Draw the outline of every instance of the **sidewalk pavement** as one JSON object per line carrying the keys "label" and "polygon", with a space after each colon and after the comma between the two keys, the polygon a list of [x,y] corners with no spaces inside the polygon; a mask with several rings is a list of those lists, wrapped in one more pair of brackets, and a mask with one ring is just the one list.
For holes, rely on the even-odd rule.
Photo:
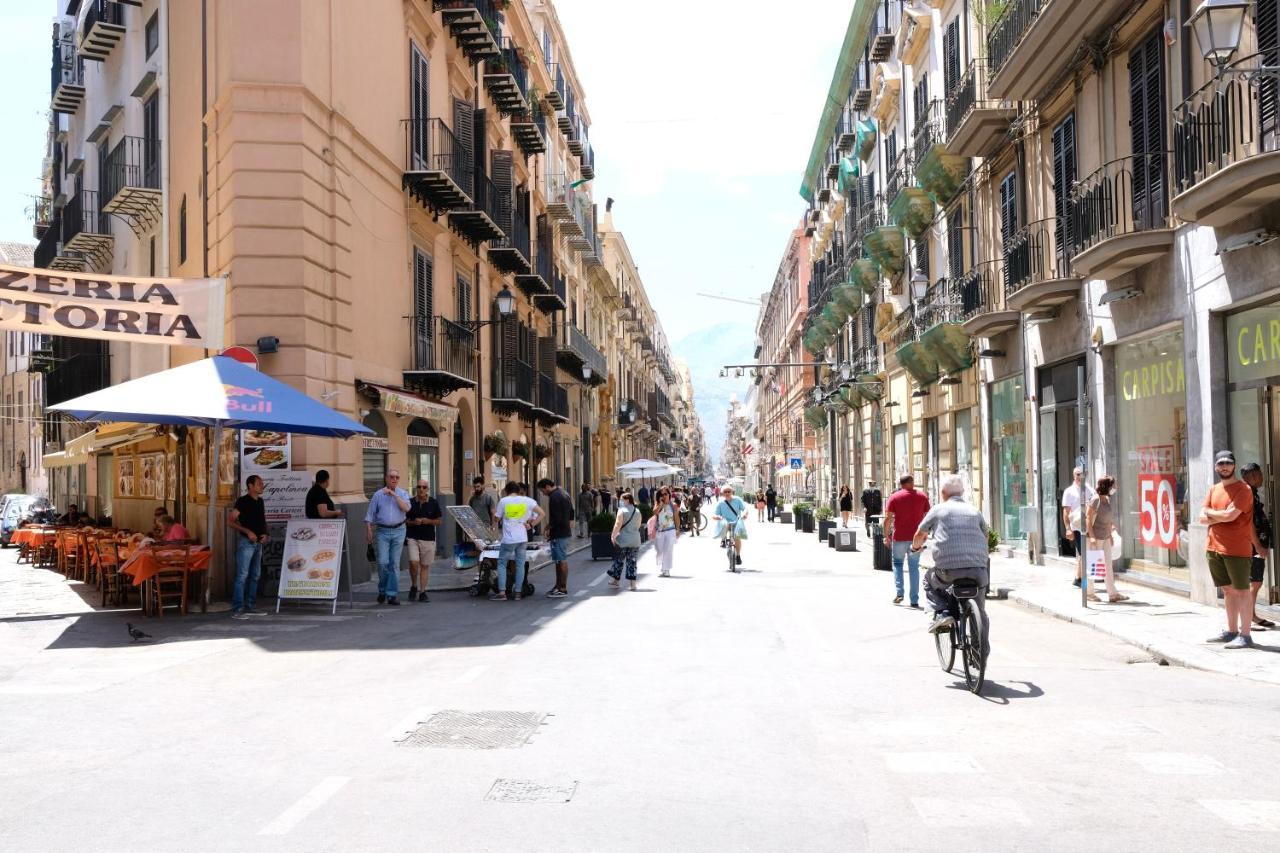
{"label": "sidewalk pavement", "polygon": [[[1081,604],[1080,590],[1072,584],[1073,572],[1058,565],[1034,566],[1024,558],[1008,557],[998,553],[992,555],[991,590],[1019,605],[1102,632],[1147,651],[1162,662],[1280,685],[1280,626],[1269,631],[1253,628],[1254,649],[1227,650],[1221,645],[1204,642],[1226,629],[1224,609],[1198,604],[1185,597],[1125,581],[1124,574],[1117,575],[1118,590],[1131,598],[1126,602]],[[814,534],[793,534],[836,557],[854,557],[860,569],[871,569],[872,553],[861,526],[856,526],[858,553],[836,553],[819,542]],[[922,569],[931,562],[927,550]],[[998,639],[993,643],[998,655]]]}
{"label": "sidewalk pavement", "polygon": [[[456,570],[452,557],[435,559],[432,564],[427,592],[455,591],[466,589],[476,581],[476,569]],[[551,564],[549,549],[542,549],[529,565],[529,574],[533,575]],[[570,557],[590,548],[590,537],[580,539],[575,537],[570,540],[568,553]],[[354,593],[376,593],[378,586],[376,574],[369,581],[355,585]],[[408,591],[407,565],[401,571],[401,580],[400,589]]]}

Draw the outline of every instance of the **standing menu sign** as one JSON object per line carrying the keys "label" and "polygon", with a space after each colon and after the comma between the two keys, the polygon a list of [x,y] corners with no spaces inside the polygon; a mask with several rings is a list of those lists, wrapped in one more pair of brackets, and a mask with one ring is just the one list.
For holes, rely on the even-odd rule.
{"label": "standing menu sign", "polygon": [[283,565],[279,584],[277,612],[283,599],[332,601],[335,612],[345,551],[345,537],[346,523],[342,520],[304,520],[289,520],[284,538]]}

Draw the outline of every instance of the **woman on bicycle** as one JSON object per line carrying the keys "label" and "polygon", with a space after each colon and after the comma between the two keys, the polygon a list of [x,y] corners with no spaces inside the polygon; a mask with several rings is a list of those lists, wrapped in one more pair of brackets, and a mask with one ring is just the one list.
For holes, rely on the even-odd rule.
{"label": "woman on bicycle", "polygon": [[735,554],[735,563],[740,566],[742,562],[741,552],[743,536],[745,529],[745,520],[744,515],[746,507],[743,501],[735,496],[733,487],[726,485],[721,492],[722,497],[712,517],[718,521],[716,536],[720,538],[731,532],[733,537],[733,543]]}

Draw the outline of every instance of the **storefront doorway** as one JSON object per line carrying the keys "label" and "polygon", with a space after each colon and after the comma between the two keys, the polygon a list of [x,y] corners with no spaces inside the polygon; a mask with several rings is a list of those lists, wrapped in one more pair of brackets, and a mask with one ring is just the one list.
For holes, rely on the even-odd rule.
{"label": "storefront doorway", "polygon": [[[1228,372],[1228,414],[1231,446],[1239,469],[1250,463],[1259,463],[1263,473],[1261,497],[1275,527],[1276,509],[1280,502],[1280,485],[1277,481],[1280,470],[1280,306],[1266,306],[1226,317],[1226,341]],[[1277,575],[1276,564],[1280,551],[1273,540],[1259,600],[1275,604],[1280,602],[1280,579]]]}
{"label": "storefront doorway", "polygon": [[1025,539],[1027,531],[1023,530],[1021,522],[1022,509],[1031,504],[1027,489],[1027,458],[1024,380],[1020,374],[992,383],[990,396],[991,428],[992,487],[994,491],[992,503],[995,523],[1002,542],[1009,543]]}
{"label": "storefront doorway", "polygon": [[1078,425],[1078,369],[1084,363],[1082,358],[1039,369],[1038,373],[1039,403],[1039,455],[1042,525],[1044,536],[1043,548],[1045,553],[1065,557],[1075,557],[1074,546],[1063,523],[1061,508],[1061,495],[1073,481],[1073,469],[1084,462],[1085,452]]}
{"label": "storefront doorway", "polygon": [[409,464],[410,482],[415,486],[420,479],[425,479],[429,483],[431,495],[437,495],[439,482],[438,473],[439,441],[436,431],[428,421],[416,417],[407,427],[407,447]]}

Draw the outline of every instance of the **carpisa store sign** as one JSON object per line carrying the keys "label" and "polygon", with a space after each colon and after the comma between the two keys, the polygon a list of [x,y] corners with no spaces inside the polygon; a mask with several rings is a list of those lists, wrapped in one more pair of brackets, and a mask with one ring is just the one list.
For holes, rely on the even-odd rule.
{"label": "carpisa store sign", "polygon": [[222,349],[223,345],[226,278],[194,279],[152,278],[65,273],[0,265],[0,327],[24,332],[127,342]]}

